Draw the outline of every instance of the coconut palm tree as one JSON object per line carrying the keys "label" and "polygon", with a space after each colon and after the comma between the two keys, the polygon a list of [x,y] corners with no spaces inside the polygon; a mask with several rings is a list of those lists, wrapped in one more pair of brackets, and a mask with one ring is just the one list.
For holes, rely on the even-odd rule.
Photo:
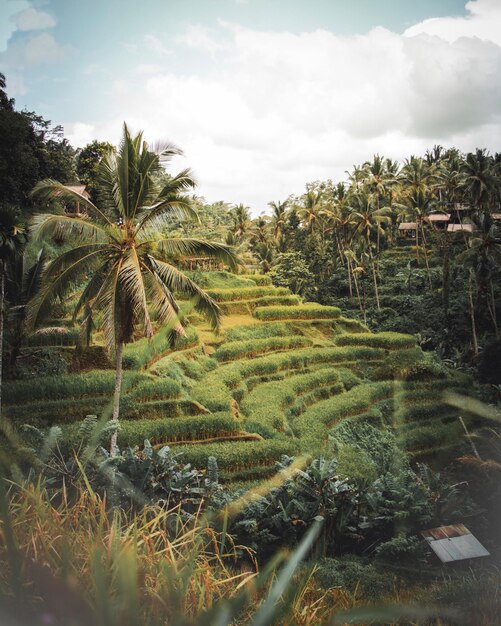
{"label": "coconut palm tree", "polygon": [[284,237],[284,232],[286,220],[287,208],[287,202],[276,202],[272,201],[267,204],[272,210],[271,223],[273,230],[273,235],[278,251],[283,253],[285,244]]}
{"label": "coconut palm tree", "polygon": [[[79,193],[53,180],[41,181],[32,192],[39,200],[80,201],[90,215],[89,219],[51,214],[36,215],[33,226],[34,237],[39,239],[56,234],[74,238],[74,247],[53,260],[46,269],[39,295],[34,299],[28,315],[28,328],[34,328],[54,301],[62,296],[71,286],[84,285],[73,315],[86,310],[85,317],[92,316],[103,329],[106,343],[111,353],[115,355],[116,375],[112,420],[118,421],[122,375],[123,345],[132,341],[136,330],[141,326],[144,337],[152,338],[154,331],[149,308],[155,311],[158,321],[173,326],[173,336],[184,333],[175,297],[179,294],[192,298],[195,308],[208,318],[214,330],[219,329],[220,309],[213,299],[175,267],[175,263],[180,257],[193,255],[214,257],[234,268],[238,262],[231,247],[198,239],[165,237],[161,231],[176,217],[195,217],[193,208],[185,192],[196,185],[189,169],[167,179],[162,188],[157,186],[156,177],[173,156],[182,153],[175,146],[167,145],[156,152],[150,150],[141,133],[133,137],[124,123],[122,140],[117,153],[108,152],[99,165],[99,183],[103,205],[98,207]],[[116,432],[112,439],[112,452],[116,451]]]}
{"label": "coconut palm tree", "polygon": [[357,193],[353,195],[352,204],[353,209],[352,214],[354,230],[353,235],[360,234],[365,242],[366,250],[369,256],[372,268],[374,288],[377,307],[380,311],[379,292],[376,271],[376,264],[373,252],[373,247],[371,239],[372,234],[382,229],[382,225],[391,223],[390,211],[389,207],[377,208],[374,194],[368,193],[366,189],[362,189]]}
{"label": "coconut palm tree", "polygon": [[464,183],[465,192],[471,203],[478,210],[487,210],[493,201],[494,195],[500,181],[496,174],[494,166],[494,159],[487,153],[485,149],[477,149],[475,153],[468,153],[463,164],[463,170],[465,178]]}

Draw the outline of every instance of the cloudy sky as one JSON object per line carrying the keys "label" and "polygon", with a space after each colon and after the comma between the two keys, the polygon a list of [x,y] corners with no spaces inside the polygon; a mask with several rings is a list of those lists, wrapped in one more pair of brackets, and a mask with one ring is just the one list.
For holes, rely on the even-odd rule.
{"label": "cloudy sky", "polygon": [[73,146],[83,146],[94,138],[117,142],[123,121],[135,130],[143,129],[149,140],[167,139],[179,145],[186,154],[174,167],[191,166],[199,182],[198,193],[209,199],[248,204],[256,215],[266,209],[267,203],[303,191],[306,181],[346,178],[344,171],[378,153],[397,159],[423,152],[437,143],[470,151],[478,146],[501,152],[501,0],[254,0],[0,0],[0,71],[6,75],[9,95],[16,97],[16,107],[30,109],[62,126]]}

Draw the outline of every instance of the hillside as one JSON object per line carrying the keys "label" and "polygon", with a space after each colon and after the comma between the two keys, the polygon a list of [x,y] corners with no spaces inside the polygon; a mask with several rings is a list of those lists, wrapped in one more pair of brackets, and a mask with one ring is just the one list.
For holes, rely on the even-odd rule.
{"label": "hillside", "polygon": [[[367,422],[380,428],[390,428],[413,460],[425,460],[439,467],[455,456],[464,443],[457,411],[442,400],[444,389],[464,388],[468,377],[446,369],[417,346],[414,336],[390,332],[372,333],[360,322],[344,317],[340,308],[303,302],[284,288],[273,287],[266,276],[238,276],[222,272],[207,272],[196,277],[219,304],[224,314],[222,332],[216,337],[198,315],[188,314],[188,334],[173,351],[169,346],[167,329],[160,329],[151,342],[140,340],[126,346],[119,445],[141,445],[146,438],[156,446],[169,445],[182,454],[182,459],[197,467],[205,468],[208,456],[216,456],[223,480],[239,483],[271,476],[281,455],[318,455],[335,443],[341,422]],[[89,414],[109,415],[115,375],[111,368],[4,383],[5,414],[18,426],[26,422],[45,427],[59,424],[63,430],[62,448],[79,445],[79,422]],[[44,342],[60,341],[61,333],[48,333]],[[476,426],[470,417],[469,429]]]}

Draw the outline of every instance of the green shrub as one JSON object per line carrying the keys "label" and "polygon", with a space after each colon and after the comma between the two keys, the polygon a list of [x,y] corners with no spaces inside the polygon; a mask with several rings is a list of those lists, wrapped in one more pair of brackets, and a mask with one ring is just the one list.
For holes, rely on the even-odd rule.
{"label": "green shrub", "polygon": [[271,295],[257,298],[250,300],[239,300],[220,303],[220,308],[223,313],[228,315],[243,314],[251,314],[255,308],[260,307],[279,305],[289,306],[294,305],[298,305],[302,302],[298,295],[289,295],[279,296]]}
{"label": "green shrub", "polygon": [[393,594],[398,582],[395,575],[378,567],[371,561],[359,557],[347,556],[340,558],[326,558],[321,560],[315,574],[318,581],[324,589],[342,588],[351,593],[358,593],[361,597],[373,600],[381,600],[384,596]]}
{"label": "green shrub", "polygon": [[272,465],[283,455],[294,455],[300,450],[297,440],[276,438],[262,441],[241,442],[237,441],[232,442],[210,443],[202,445],[177,445],[173,448],[174,452],[182,453],[181,459],[197,468],[206,468],[209,455],[217,458],[218,467],[224,469],[230,469],[234,471],[243,470],[253,466]]}
{"label": "green shrub", "polygon": [[271,279],[268,275],[264,274],[243,274],[239,276],[243,279],[250,280],[255,284],[259,286],[267,286],[272,285]]}
{"label": "green shrub", "polygon": [[414,336],[391,332],[384,332],[376,334],[368,333],[347,334],[339,336],[336,340],[336,344],[342,346],[354,345],[358,346],[362,345],[391,350],[399,350],[405,348],[413,348],[416,344],[416,340]]}
{"label": "green shrub", "polygon": [[404,455],[399,449],[395,435],[389,429],[379,429],[366,421],[349,419],[339,422],[329,433],[335,457],[338,450],[348,447],[352,450],[355,459],[360,452],[367,456],[375,465],[378,476],[384,474],[397,471],[408,464]]}
{"label": "green shrub", "polygon": [[289,324],[281,322],[270,322],[268,323],[258,323],[234,327],[227,330],[225,334],[226,340],[231,342],[236,341],[252,340],[257,339],[262,339],[279,336],[287,336],[297,334],[292,324]]}
{"label": "green shrub", "polygon": [[[149,362],[163,354],[165,352],[172,349],[171,340],[170,342],[171,330],[168,324],[158,331],[151,340],[144,338],[132,343],[126,345],[124,349],[123,362],[124,369],[139,369],[147,366]],[[190,326],[186,330],[187,337],[180,337],[176,339],[175,348],[179,350],[198,343],[198,336],[195,328]]]}
{"label": "green shrub", "polygon": [[280,307],[282,306],[266,307],[259,307],[254,310],[253,314],[257,319],[265,321],[287,319],[334,319],[339,318],[341,312],[338,307],[323,306],[317,304],[307,303],[300,306]]}
{"label": "green shrub", "polygon": [[[115,380],[115,372],[111,370],[95,370],[79,374],[50,376],[28,380],[5,382],[2,388],[3,399],[6,404],[18,404],[43,400],[79,399],[104,395],[113,395]],[[151,381],[151,377],[146,374],[135,372],[123,372],[123,387],[125,391],[132,388],[141,382]]]}
{"label": "green shrub", "polygon": [[[183,441],[201,441],[215,437],[237,435],[240,431],[240,424],[235,418],[228,414],[209,414],[205,416],[193,417],[182,417],[175,419],[160,419],[156,420],[142,419],[131,421],[121,420],[118,435],[118,442],[120,446],[129,446],[142,445],[146,438],[153,444],[172,443]],[[62,448],[69,450],[79,446],[78,423],[63,427]]]}
{"label": "green shrub", "polygon": [[376,403],[392,395],[393,391],[393,384],[388,382],[378,382],[380,383],[361,384],[354,387],[349,391],[316,404],[294,419],[292,427],[296,435],[302,440],[304,450],[317,453],[320,448],[327,438],[327,428],[345,418],[365,412]]}
{"label": "green shrub", "polygon": [[214,354],[215,358],[219,361],[226,361],[244,358],[251,358],[264,353],[280,350],[288,350],[296,348],[303,348],[312,344],[305,336],[295,336],[272,337],[264,339],[256,339],[244,341],[230,342],[222,345]]}
{"label": "green shrub", "polygon": [[155,380],[151,380],[140,382],[134,390],[129,394],[130,398],[136,401],[143,401],[163,399],[177,399],[181,397],[182,393],[182,387],[178,382],[170,378],[164,378],[166,377]]}
{"label": "green shrub", "polygon": [[266,296],[275,297],[292,295],[289,289],[282,287],[278,288],[269,286],[253,286],[251,287],[247,287],[223,289],[210,289],[206,292],[217,302],[225,302],[243,300],[250,300]]}
{"label": "green shrub", "polygon": [[44,328],[30,335],[24,340],[23,345],[32,347],[41,346],[74,346],[77,344],[79,336],[79,329],[75,328],[69,328],[62,326],[56,326],[58,327]]}

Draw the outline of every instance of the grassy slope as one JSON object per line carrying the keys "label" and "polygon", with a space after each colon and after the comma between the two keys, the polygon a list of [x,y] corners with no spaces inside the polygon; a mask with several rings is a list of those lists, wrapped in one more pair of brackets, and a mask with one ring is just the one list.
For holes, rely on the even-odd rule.
{"label": "grassy slope", "polygon": [[[442,403],[442,389],[464,386],[464,380],[446,371],[416,347],[413,337],[396,333],[371,334],[361,323],[341,317],[338,309],[309,303],[299,305],[294,297],[287,305],[288,292],[272,288],[263,277],[239,277],[219,272],[203,274],[201,283],[234,314],[224,316],[221,335],[215,337],[204,321],[192,313],[187,340],[173,353],[168,346],[167,333],[159,331],[151,344],[140,340],[126,349],[126,366],[131,370],[125,378],[122,405],[123,428],[119,435],[122,444],[139,444],[147,437],[158,445],[169,444],[182,451],[187,461],[203,467],[209,455],[216,456],[225,477],[234,480],[254,479],[274,472],[274,463],[284,454],[319,454],[326,449],[329,429],[345,417],[365,419],[381,406],[384,426],[394,428],[403,446],[415,459],[430,458],[435,450],[454,452],[462,438],[455,410]],[[88,414],[109,412],[112,389],[112,372],[97,371],[75,376],[60,376],[33,383],[36,399],[26,382],[5,383],[6,414],[18,423],[27,422],[43,425],[62,424],[67,446],[76,442],[78,435],[74,422]]]}

